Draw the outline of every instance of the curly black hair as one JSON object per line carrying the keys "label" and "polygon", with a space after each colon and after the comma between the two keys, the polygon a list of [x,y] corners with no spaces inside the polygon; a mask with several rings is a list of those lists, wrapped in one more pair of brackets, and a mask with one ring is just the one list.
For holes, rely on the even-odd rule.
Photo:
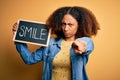
{"label": "curly black hair", "polygon": [[61,28],[62,24],[62,20],[64,16],[64,15],[69,14],[73,17],[75,18],[78,23],[78,28],[77,32],[75,36],[76,38],[85,37],[90,37],[95,36],[100,28],[95,16],[91,11],[83,7],[75,6],[74,7],[66,6],[67,7],[63,7],[59,8],[52,13],[49,17],[46,22],[47,28],[48,29],[52,29],[52,33],[55,34],[58,38],[62,38],[60,37],[64,38],[64,35],[62,31],[62,26]]}

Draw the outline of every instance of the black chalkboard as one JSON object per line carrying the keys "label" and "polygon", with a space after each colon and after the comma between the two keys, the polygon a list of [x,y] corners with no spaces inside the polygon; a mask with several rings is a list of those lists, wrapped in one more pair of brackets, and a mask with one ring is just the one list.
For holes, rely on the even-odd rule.
{"label": "black chalkboard", "polygon": [[13,40],[18,42],[27,43],[38,45],[44,46],[48,46],[50,35],[50,29],[49,31],[45,28],[45,24],[40,22],[31,21],[25,20],[19,20],[18,23],[18,28]]}

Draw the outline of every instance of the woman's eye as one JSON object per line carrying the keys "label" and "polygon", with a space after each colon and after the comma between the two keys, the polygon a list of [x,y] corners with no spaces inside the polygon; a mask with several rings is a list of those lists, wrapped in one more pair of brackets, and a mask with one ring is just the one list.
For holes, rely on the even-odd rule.
{"label": "woman's eye", "polygon": [[74,24],[68,23],[68,24],[71,28],[73,25]]}
{"label": "woman's eye", "polygon": [[67,25],[71,27],[74,25],[71,23],[62,23],[62,26],[67,26]]}
{"label": "woman's eye", "polygon": [[66,26],[66,23],[62,23],[62,26]]}

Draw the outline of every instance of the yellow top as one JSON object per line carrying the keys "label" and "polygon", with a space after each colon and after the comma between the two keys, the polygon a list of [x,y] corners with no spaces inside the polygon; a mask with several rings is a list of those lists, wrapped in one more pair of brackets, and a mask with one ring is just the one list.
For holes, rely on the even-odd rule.
{"label": "yellow top", "polygon": [[61,44],[61,48],[60,52],[56,55],[53,61],[52,77],[52,80],[71,80],[71,67],[70,54],[70,50],[72,42],[70,42],[63,40]]}

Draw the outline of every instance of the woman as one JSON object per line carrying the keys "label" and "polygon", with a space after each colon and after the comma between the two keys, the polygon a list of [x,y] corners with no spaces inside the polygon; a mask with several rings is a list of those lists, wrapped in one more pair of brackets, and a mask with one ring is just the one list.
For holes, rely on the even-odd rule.
{"label": "woman", "polygon": [[[82,7],[75,6],[73,7],[62,7],[53,12],[47,20],[46,22],[47,28],[48,29],[52,29],[52,34],[55,34],[56,36],[55,38],[51,38],[48,47],[42,47],[38,49],[33,53],[30,52],[26,44],[20,43],[15,43],[17,51],[19,52],[22,58],[26,64],[33,64],[37,63],[41,61],[43,62],[43,69],[42,76],[42,80],[84,80],[88,80],[88,77],[85,68],[88,60],[89,54],[93,51],[94,47],[93,40],[92,42],[91,37],[96,35],[99,29],[99,26],[97,21],[95,17],[92,12],[87,9]],[[17,28],[17,24],[16,23],[13,27],[13,32],[15,32]]]}

